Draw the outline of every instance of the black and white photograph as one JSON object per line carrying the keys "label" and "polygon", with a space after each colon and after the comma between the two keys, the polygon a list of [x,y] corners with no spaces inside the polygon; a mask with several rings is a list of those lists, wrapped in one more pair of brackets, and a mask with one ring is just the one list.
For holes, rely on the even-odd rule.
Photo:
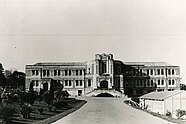
{"label": "black and white photograph", "polygon": [[0,0],[0,124],[186,124],[186,18],[186,0]]}

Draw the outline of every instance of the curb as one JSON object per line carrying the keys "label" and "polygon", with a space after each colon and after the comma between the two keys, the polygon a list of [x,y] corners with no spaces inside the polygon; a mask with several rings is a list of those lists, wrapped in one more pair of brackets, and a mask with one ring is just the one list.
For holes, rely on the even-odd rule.
{"label": "curb", "polygon": [[49,124],[58,120],[64,117],[65,116],[66,116],[71,113],[77,110],[83,106],[83,105],[87,103],[87,101],[81,101],[81,102],[72,108],[66,111],[56,115],[50,117],[46,119],[39,121],[31,123],[34,124]]}

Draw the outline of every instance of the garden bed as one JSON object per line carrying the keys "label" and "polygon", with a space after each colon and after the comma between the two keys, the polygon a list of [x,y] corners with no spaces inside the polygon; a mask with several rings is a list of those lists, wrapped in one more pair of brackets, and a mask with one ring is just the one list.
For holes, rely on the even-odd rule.
{"label": "garden bed", "polygon": [[[12,123],[15,124],[31,124],[29,123],[38,124],[47,124],[55,121],[73,112],[78,109],[86,103],[86,101],[74,99],[75,98],[70,98],[63,100],[69,104],[66,106],[64,106],[60,109],[56,109],[58,108],[53,107],[52,111],[49,111],[48,106],[45,102],[41,101],[42,102],[35,101],[35,102],[32,107],[32,111],[29,119],[25,119],[25,118],[19,116],[12,119]],[[41,108],[43,109],[43,113],[41,115],[38,109]]]}

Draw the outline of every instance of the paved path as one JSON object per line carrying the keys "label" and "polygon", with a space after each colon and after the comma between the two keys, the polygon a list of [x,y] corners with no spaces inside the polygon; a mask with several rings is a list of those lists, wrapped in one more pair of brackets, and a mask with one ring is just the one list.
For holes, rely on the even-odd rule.
{"label": "paved path", "polygon": [[87,104],[86,104],[78,110],[59,120],[53,123],[56,124],[172,124],[172,123],[157,117],[155,117],[147,113],[140,110],[135,109],[123,103],[123,100],[119,98],[104,98],[92,97],[88,98],[83,98],[87,100]]}

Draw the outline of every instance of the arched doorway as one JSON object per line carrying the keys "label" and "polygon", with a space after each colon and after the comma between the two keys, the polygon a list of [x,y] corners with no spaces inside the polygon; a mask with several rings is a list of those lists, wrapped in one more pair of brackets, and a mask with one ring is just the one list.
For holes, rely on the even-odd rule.
{"label": "arched doorway", "polygon": [[114,97],[114,96],[108,93],[102,93],[100,94],[99,94],[95,97]]}
{"label": "arched doorway", "polygon": [[44,83],[43,86],[43,90],[46,91],[48,90],[48,83]]}
{"label": "arched doorway", "polygon": [[108,89],[108,81],[104,80],[100,82],[100,88],[104,89]]}

